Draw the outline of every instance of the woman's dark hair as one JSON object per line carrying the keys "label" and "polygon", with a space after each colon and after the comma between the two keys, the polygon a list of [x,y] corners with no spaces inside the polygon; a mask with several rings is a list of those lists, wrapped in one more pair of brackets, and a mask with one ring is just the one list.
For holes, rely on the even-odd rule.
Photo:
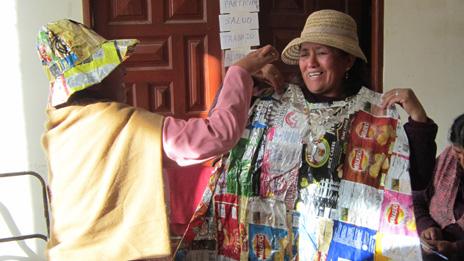
{"label": "woman's dark hair", "polygon": [[348,96],[355,95],[359,90],[362,86],[369,88],[370,88],[369,84],[368,75],[368,69],[365,62],[358,58],[355,61],[355,62],[351,68],[347,73],[347,77],[344,82],[344,83],[346,90],[346,95]]}
{"label": "woman's dark hair", "polygon": [[453,123],[450,129],[449,138],[450,142],[455,145],[462,147],[464,147],[464,114],[462,114],[456,118]]}

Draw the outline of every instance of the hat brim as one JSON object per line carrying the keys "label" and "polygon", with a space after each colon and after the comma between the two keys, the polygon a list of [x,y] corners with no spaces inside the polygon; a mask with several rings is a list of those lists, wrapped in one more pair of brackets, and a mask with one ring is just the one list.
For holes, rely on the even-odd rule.
{"label": "hat brim", "polygon": [[123,39],[121,40],[109,40],[103,43],[99,49],[83,62],[74,66],[68,70],[51,82],[49,102],[52,106],[56,106],[65,102],[66,102],[71,95],[77,92],[99,83],[104,79],[116,68],[132,54],[139,40],[134,39]]}
{"label": "hat brim", "polygon": [[299,60],[299,52],[301,43],[309,42],[313,43],[320,44],[332,47],[342,50],[356,57],[361,59],[367,63],[367,59],[363,52],[357,44],[349,44],[353,42],[353,41],[349,39],[345,40],[341,37],[335,39],[332,37],[326,37],[325,34],[312,34],[304,37],[300,37],[296,38],[289,42],[282,52],[281,57],[282,61],[287,64],[292,65],[298,64]]}

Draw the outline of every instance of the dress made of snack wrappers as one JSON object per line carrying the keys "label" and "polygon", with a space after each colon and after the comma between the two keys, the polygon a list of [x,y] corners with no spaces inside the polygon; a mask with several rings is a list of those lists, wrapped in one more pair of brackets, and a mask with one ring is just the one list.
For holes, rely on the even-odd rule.
{"label": "dress made of snack wrappers", "polygon": [[176,260],[421,260],[420,242],[417,234],[413,212],[409,166],[409,152],[408,141],[395,107],[383,112],[378,106],[381,95],[363,87],[357,94],[344,100],[331,103],[307,103],[298,85],[290,85],[282,96],[265,97],[256,101],[250,110],[249,124],[238,144],[231,151],[227,158],[220,162],[211,177],[210,182],[176,252]]}

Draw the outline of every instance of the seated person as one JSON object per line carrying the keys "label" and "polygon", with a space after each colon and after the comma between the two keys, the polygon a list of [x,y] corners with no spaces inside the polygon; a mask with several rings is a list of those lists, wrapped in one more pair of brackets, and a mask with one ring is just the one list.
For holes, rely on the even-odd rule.
{"label": "seated person", "polygon": [[444,260],[433,254],[430,248],[443,254],[453,260],[464,260],[464,150],[464,113],[453,121],[449,136],[450,145],[442,152],[438,158],[434,173],[434,177],[433,181],[426,190],[420,191],[414,193],[414,203],[416,219],[418,231],[423,242],[424,260]]}

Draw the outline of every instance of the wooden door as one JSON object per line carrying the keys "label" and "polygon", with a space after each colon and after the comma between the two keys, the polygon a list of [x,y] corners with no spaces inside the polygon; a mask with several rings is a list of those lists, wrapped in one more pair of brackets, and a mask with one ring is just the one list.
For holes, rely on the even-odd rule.
{"label": "wooden door", "polygon": [[131,58],[126,62],[128,73],[125,79],[126,83],[129,87],[129,104],[165,115],[174,115],[180,118],[186,118],[206,115],[209,105],[213,101],[215,93],[221,81],[221,52],[219,44],[218,23],[217,11],[219,7],[219,1],[195,0],[87,0],[84,7],[89,9],[90,14],[86,19],[96,31],[107,39],[122,38],[138,38],[140,42]]}
{"label": "wooden door", "polygon": [[[299,36],[309,14],[315,11],[323,9],[335,9],[349,14],[356,20],[358,27],[358,33],[361,47],[369,61],[363,77],[366,83],[373,89],[377,91],[382,91],[382,52],[383,30],[382,25],[383,1],[379,0],[271,0],[261,0],[259,16],[260,24],[260,36],[261,44],[272,44],[280,52],[284,49],[288,42]],[[299,73],[297,66],[288,66],[281,62],[277,62],[276,64],[288,79],[294,75]]]}

